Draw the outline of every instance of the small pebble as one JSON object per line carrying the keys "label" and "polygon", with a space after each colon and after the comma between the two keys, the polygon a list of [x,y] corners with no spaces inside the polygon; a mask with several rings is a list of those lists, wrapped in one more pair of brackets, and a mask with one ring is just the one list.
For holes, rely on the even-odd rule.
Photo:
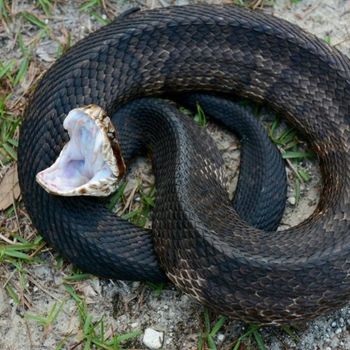
{"label": "small pebble", "polygon": [[343,331],[342,330],[341,328],[337,328],[335,331],[335,334],[339,334]]}
{"label": "small pebble", "polygon": [[296,203],[296,198],[293,196],[289,197],[288,196],[288,201],[291,205],[295,205]]}
{"label": "small pebble", "polygon": [[334,320],[331,324],[331,327],[335,328],[337,325],[337,324]]}
{"label": "small pebble", "polygon": [[224,334],[220,333],[217,335],[217,339],[220,343],[221,342],[224,340],[225,336]]}
{"label": "small pebble", "polygon": [[152,350],[155,349],[161,349],[164,337],[164,336],[163,332],[159,332],[151,328],[147,328],[144,333],[143,340],[143,344],[147,347]]}

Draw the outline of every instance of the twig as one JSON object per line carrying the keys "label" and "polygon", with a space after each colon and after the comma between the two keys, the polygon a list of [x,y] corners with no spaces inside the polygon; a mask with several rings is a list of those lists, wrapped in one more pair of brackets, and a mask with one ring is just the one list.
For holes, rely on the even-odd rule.
{"label": "twig", "polygon": [[46,289],[45,288],[41,283],[35,280],[29,272],[28,273],[28,277],[29,281],[35,285],[41,290],[52,298],[61,303],[63,301],[61,300],[51,293]]}
{"label": "twig", "polygon": [[15,244],[15,242],[14,242],[0,233],[0,239],[6,242],[7,243],[11,244]]}
{"label": "twig", "polygon": [[129,196],[123,209],[120,214],[121,215],[123,215],[128,208],[130,207],[132,199],[133,199],[138,188],[138,185],[136,185],[132,190]]}

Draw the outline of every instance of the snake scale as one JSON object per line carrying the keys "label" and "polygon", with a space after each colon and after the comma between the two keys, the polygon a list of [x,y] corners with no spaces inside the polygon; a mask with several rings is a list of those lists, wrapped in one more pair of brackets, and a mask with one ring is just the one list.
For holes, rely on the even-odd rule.
{"label": "snake scale", "polygon": [[[318,157],[323,180],[320,202],[311,217],[297,226],[281,232],[271,232],[251,227],[241,220],[228,201],[223,200],[222,189],[213,171],[198,182],[195,171],[182,174],[174,179],[175,169],[156,193],[162,193],[172,181],[175,189],[154,216],[154,244],[160,263],[170,280],[201,302],[230,317],[266,324],[279,324],[295,320],[308,319],[345,304],[350,296],[350,238],[349,234],[350,186],[349,166],[350,64],[348,59],[336,50],[291,24],[273,17],[232,6],[191,5],[182,7],[171,7],[133,13],[99,30],[77,44],[49,70],[39,84],[27,109],[20,134],[19,157],[19,178],[25,204],[34,223],[39,229],[45,225],[45,236],[50,242],[59,241],[65,248],[65,255],[75,262],[82,250],[94,257],[94,252],[85,240],[77,238],[76,232],[84,229],[84,235],[105,244],[115,239],[107,232],[114,230],[111,223],[101,221],[95,214],[96,205],[92,200],[51,198],[35,184],[35,172],[51,164],[46,154],[54,153],[56,157],[67,138],[62,127],[63,116],[71,109],[82,104],[96,103],[111,114],[121,105],[138,97],[192,91],[203,91],[239,95],[270,106],[284,115],[290,124],[303,134]],[[121,226],[125,239],[119,241],[126,256],[131,250],[125,246],[128,240],[135,243],[130,261],[145,268],[147,257],[142,255],[146,248],[152,249],[151,239],[141,250],[135,228],[124,222]],[[179,153],[188,169],[208,168],[206,158],[195,154],[196,144],[191,144],[187,153]],[[82,221],[89,215],[88,226],[80,227],[65,217],[80,210]],[[150,261],[148,273],[155,271],[154,261]],[[202,183],[207,183],[206,195],[198,197],[203,192]],[[56,230],[65,232],[65,236],[57,237]],[[120,260],[121,271],[127,264]],[[183,186],[179,193],[178,183]],[[132,277],[121,274],[120,278]]]}

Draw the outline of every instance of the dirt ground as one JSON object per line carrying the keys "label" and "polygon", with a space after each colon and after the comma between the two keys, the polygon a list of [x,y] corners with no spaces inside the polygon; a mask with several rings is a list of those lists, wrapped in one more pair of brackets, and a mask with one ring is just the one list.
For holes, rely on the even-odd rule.
{"label": "dirt ground", "polygon": [[[213,326],[220,318],[210,313],[171,285],[157,286],[136,282],[108,281],[81,274],[43,243],[32,226],[23,206],[20,202],[0,214],[0,349],[8,350],[19,349],[146,349],[142,338],[147,327],[162,332],[164,339],[162,349],[215,349],[208,338],[207,322]],[[32,47],[32,55],[26,76],[11,94],[10,102],[16,115],[20,115],[28,95],[28,88],[38,76],[54,62],[57,56],[70,42],[74,43],[102,25],[107,19],[136,4],[150,8],[172,4],[183,5],[193,1],[182,0],[115,1],[101,2],[104,6],[90,7],[85,10],[81,7],[94,1],[62,1],[53,1],[50,15],[45,14],[36,4],[41,2],[17,1],[8,2],[9,7],[15,14],[12,21],[0,28],[1,62],[21,61],[24,55],[22,45],[15,44],[21,36],[25,47]],[[311,350],[350,349],[350,307],[344,308],[292,329],[260,328],[258,332],[264,345],[255,338],[247,335],[237,349],[296,349]],[[328,42],[350,57],[350,0],[300,0],[277,0],[265,3],[264,10],[298,25]],[[295,225],[310,215],[317,203],[321,182],[317,164],[312,160],[305,160],[295,165],[309,174],[309,180],[300,183],[300,200],[296,198],[295,174],[290,164],[286,164],[289,180],[288,203],[280,229]],[[239,164],[239,144],[233,136],[210,123],[208,129],[223,153],[230,179],[229,191],[233,191],[237,178],[237,168]],[[213,337],[216,349],[232,350],[241,335],[248,334],[251,327],[235,321],[226,320]],[[141,159],[135,167],[125,190],[125,197],[130,196],[140,181],[144,182],[144,189],[150,188],[153,177],[148,163]],[[19,255],[2,260],[2,245],[22,243],[20,237],[24,237],[26,242],[35,243],[35,249],[29,251],[30,259],[25,259]],[[275,116],[263,108],[259,116],[266,125],[270,125]],[[25,21],[28,17],[17,15],[24,12],[34,14],[45,24],[41,27],[31,21]],[[6,163],[0,159],[0,180],[15,162]],[[41,33],[47,25],[51,34]],[[5,80],[0,86],[5,92]],[[126,340],[117,337],[125,334]]]}

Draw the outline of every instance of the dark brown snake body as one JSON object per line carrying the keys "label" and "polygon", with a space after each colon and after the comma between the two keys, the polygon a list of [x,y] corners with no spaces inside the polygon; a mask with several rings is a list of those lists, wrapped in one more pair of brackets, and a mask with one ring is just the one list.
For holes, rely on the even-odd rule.
{"label": "dark brown snake body", "polygon": [[[39,85],[27,110],[20,137],[19,162],[20,181],[24,199],[35,225],[40,228],[42,221],[49,222],[44,235],[54,242],[54,228],[58,227],[68,233],[62,240],[76,239],[72,232],[80,228],[68,219],[59,220],[45,208],[54,202],[64,218],[69,217],[69,211],[78,206],[91,216],[89,227],[84,227],[85,235],[108,243],[109,236],[98,235],[98,231],[108,232],[109,224],[94,217],[94,204],[88,199],[77,202],[52,198],[41,190],[32,191],[36,187],[33,173],[50,165],[44,154],[51,153],[57,156],[66,138],[61,122],[69,110],[83,104],[96,103],[111,113],[121,104],[137,97],[184,91],[212,91],[243,96],[264,103],[283,113],[291,124],[303,134],[318,157],[323,177],[323,187],[319,204],[312,216],[301,224],[286,231],[271,233],[255,229],[242,222],[230,205],[221,199],[222,188],[209,178],[197,182],[196,169],[207,167],[206,160],[196,158],[196,145],[190,145],[188,153],[180,155],[191,171],[174,180],[172,172],[169,180],[175,188],[156,215],[154,222],[156,252],[167,275],[176,285],[205,304],[224,314],[247,321],[274,324],[314,317],[346,303],[350,296],[350,153],[349,127],[350,107],[350,62],[345,56],[293,25],[272,17],[230,6],[198,6],[165,8],[135,13],[98,31],[79,43],[51,68]],[[197,201],[189,200],[202,192],[201,181],[208,181],[208,192]],[[131,227],[125,224],[126,237],[138,243]],[[70,259],[80,255],[70,248],[72,243],[65,242]],[[89,251],[85,241],[74,242]],[[158,192],[167,191],[166,183]]]}

